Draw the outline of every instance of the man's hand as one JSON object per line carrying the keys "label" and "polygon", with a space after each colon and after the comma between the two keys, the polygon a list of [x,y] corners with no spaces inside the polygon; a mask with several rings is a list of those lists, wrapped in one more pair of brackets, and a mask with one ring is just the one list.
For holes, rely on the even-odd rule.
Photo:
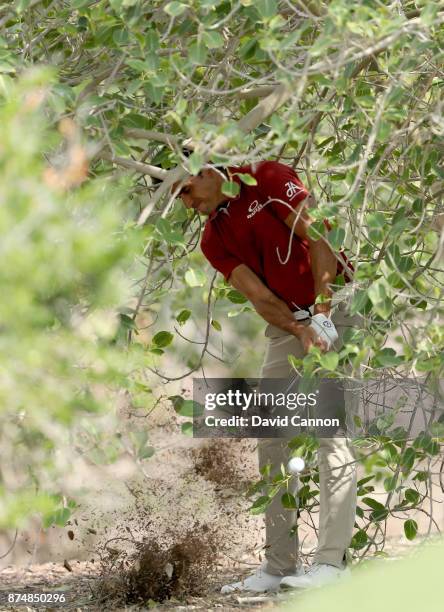
{"label": "man's hand", "polygon": [[312,327],[308,326],[299,332],[299,338],[303,346],[304,352],[307,354],[312,346],[316,346],[320,348],[321,352],[325,352],[328,351],[328,346],[326,341],[319,337],[317,333]]}
{"label": "man's hand", "polygon": [[268,323],[273,325],[286,332],[299,338],[301,333],[305,331],[305,326],[302,322],[296,321],[291,311],[286,303],[271,292],[269,288],[265,286],[261,279],[245,264],[241,264],[234,268],[230,276],[230,282],[234,288],[241,292],[246,298],[250,300],[258,314]]}
{"label": "man's hand", "polygon": [[311,346],[318,346],[322,352],[328,351],[329,347],[326,341],[319,336],[315,328],[308,326],[301,322],[295,320],[293,314],[286,303],[272,293],[252,270],[244,264],[241,264],[234,268],[230,277],[230,283],[248,299],[250,300],[258,313],[266,322],[276,326],[286,332],[295,336],[301,341],[305,353],[309,352]]}

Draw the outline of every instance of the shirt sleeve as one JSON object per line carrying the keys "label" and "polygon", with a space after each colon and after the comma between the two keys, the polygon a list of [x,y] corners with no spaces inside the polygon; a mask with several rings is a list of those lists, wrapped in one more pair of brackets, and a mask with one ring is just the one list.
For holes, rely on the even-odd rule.
{"label": "shirt sleeve", "polygon": [[268,205],[279,218],[285,221],[289,214],[295,210],[299,203],[307,197],[309,193],[294,171],[288,166],[279,162],[271,161],[267,161],[262,163],[258,166],[255,176],[258,183],[258,187],[265,201],[269,201]]}
{"label": "shirt sleeve", "polygon": [[207,225],[204,230],[201,242],[201,249],[204,255],[214,268],[223,274],[226,281],[228,281],[233,269],[242,263],[240,259],[228,251],[215,230],[209,225]]}

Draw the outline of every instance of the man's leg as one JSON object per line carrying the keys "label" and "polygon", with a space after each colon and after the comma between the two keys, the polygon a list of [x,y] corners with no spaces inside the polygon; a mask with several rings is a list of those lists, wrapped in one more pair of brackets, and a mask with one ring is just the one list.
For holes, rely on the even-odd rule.
{"label": "man's leg", "polygon": [[[265,528],[266,532],[265,549],[265,562],[263,566],[268,573],[282,577],[296,572],[299,568],[298,559],[298,542],[297,535],[290,533],[297,520],[296,510],[285,509],[281,502],[281,495],[277,494],[265,511]],[[258,444],[259,464],[260,469],[268,464],[272,466],[271,476],[278,473],[282,464],[286,467],[289,451],[286,440],[278,439],[261,439]],[[297,490],[295,485],[290,485],[289,492],[296,496]]]}
{"label": "man's leg", "polygon": [[[243,581],[223,586],[221,592],[226,594],[244,590],[255,592],[269,591],[278,589],[283,576],[291,575],[295,576],[299,573],[298,554],[298,542],[296,536],[291,536],[291,531],[296,521],[296,512],[283,508],[279,494],[271,503],[265,514],[266,537],[265,546],[265,559],[261,567],[252,575],[248,577]],[[272,326],[267,326],[266,335],[270,339],[261,373],[261,378],[286,378],[290,373],[287,355],[292,354],[303,357],[303,350],[299,340]],[[279,472],[281,464],[287,465],[289,450],[287,444],[288,440],[280,438],[258,440],[259,467],[262,468],[268,464],[272,465],[272,473]],[[290,488],[290,492],[296,493],[295,489]]]}
{"label": "man's leg", "polygon": [[[347,438],[320,438],[319,443],[318,460],[320,484],[320,503],[319,538],[315,561],[320,564],[326,564],[342,567],[346,550],[350,544],[355,520],[356,504],[356,465],[350,442]],[[296,520],[295,512],[290,512],[283,509],[278,496],[267,509],[265,518],[266,528],[266,552],[267,566],[270,572],[277,573],[291,560],[297,559],[296,538],[291,538],[289,544],[288,535]],[[266,332],[270,339],[260,377],[274,378],[289,377],[292,371],[288,361],[288,353],[300,359],[304,356],[302,345],[298,339],[269,326]],[[288,450],[283,439],[268,439],[259,441],[259,458],[260,468],[270,461],[278,471],[281,463],[285,465],[288,460]],[[338,333],[338,339],[334,347],[339,350],[343,344],[345,331],[357,325],[357,319],[348,315],[346,303],[341,303],[333,313],[332,318]],[[356,411],[359,398],[351,392],[345,392],[346,412],[352,414]]]}
{"label": "man's leg", "polygon": [[[356,476],[354,464],[348,465],[353,459],[349,443],[344,437],[320,442],[319,457],[321,499],[319,545],[316,559],[319,567],[340,566],[346,549],[349,545],[354,524],[356,503]],[[265,518],[266,530],[266,543],[264,568],[269,580],[279,576],[289,568],[294,569],[298,564],[298,541],[289,535],[296,522],[296,513],[282,508],[279,495],[267,509]],[[266,335],[270,339],[261,373],[261,378],[288,378],[292,372],[288,359],[289,353],[301,359],[304,355],[302,345],[298,339],[272,326],[267,326]],[[282,462],[286,465],[289,453],[285,439],[259,439],[258,446],[260,468],[269,463],[274,466],[274,471],[278,471]],[[338,308],[332,317],[338,332],[338,340],[334,347],[338,349],[342,346],[344,330],[357,324],[344,312],[344,308]],[[265,578],[260,572],[246,580],[252,582],[247,587],[259,587]],[[223,587],[222,592],[230,592],[243,582]],[[346,403],[347,410],[351,404],[349,397]]]}
{"label": "man's leg", "polygon": [[[266,509],[265,518],[266,537],[265,542],[265,562],[264,566],[267,572],[276,575],[285,576],[298,571],[300,565],[298,561],[298,552],[299,544],[296,534],[292,534],[292,529],[295,525],[297,520],[296,511],[285,509],[281,503],[281,496],[277,495]],[[268,325],[266,332],[269,341],[261,373],[261,378],[288,378],[291,374],[291,368],[288,362],[287,354],[294,354],[298,359],[304,356],[303,347],[298,339]],[[288,440],[280,438],[258,440],[259,469],[270,463],[272,467],[272,474],[279,472],[281,464],[287,465],[289,455]],[[296,495],[296,482],[293,478],[294,483],[289,492]]]}
{"label": "man's leg", "polygon": [[318,545],[314,560],[316,563],[333,565],[341,568],[344,564],[346,550],[350,543],[352,536],[355,519],[356,507],[356,485],[357,479],[355,461],[349,440],[345,438],[320,438],[319,443],[318,457],[320,493],[319,533]]}
{"label": "man's leg", "polygon": [[[319,438],[318,460],[320,491],[320,505],[318,545],[313,566],[306,576],[298,578],[290,576],[283,579],[280,587],[295,588],[306,588],[327,583],[347,575],[344,569],[346,559],[345,554],[352,537],[355,519],[357,496],[357,473],[355,459],[350,441],[347,437]],[[346,304],[340,304],[333,313],[332,318],[339,336],[335,346],[339,351],[344,342],[344,333],[358,324],[358,320],[348,314]],[[345,391],[345,405],[347,421],[356,413],[359,406],[359,396],[351,384],[349,389]]]}
{"label": "man's leg", "polygon": [[[320,488],[320,506],[318,547],[315,557],[315,562],[321,564],[327,564],[339,567],[344,566],[345,554],[352,537],[355,519],[357,496],[357,473],[355,459],[350,440],[345,437],[320,438],[319,443],[318,460]],[[332,315],[332,319],[338,332],[337,349],[343,345],[345,331],[356,326],[358,320],[348,314],[346,304],[341,303]],[[351,390],[345,390],[345,408],[348,419],[357,412],[359,405],[359,395]]]}

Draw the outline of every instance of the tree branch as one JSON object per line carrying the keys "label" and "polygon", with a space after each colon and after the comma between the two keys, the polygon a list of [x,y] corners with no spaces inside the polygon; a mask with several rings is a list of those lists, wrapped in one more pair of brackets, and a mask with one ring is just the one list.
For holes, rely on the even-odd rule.
{"label": "tree branch", "polygon": [[110,153],[106,152],[102,152],[96,157],[106,160],[135,171],[139,173],[151,176],[151,177],[163,180],[167,177],[169,171],[151,165],[136,161],[125,158],[114,156]]}

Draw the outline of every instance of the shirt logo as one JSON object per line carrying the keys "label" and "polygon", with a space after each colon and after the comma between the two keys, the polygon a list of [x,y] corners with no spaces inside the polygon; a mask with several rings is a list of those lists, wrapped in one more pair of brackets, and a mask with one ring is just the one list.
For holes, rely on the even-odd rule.
{"label": "shirt logo", "polygon": [[255,200],[249,204],[247,218],[248,219],[252,217],[264,207],[264,204],[259,202],[258,200]]}
{"label": "shirt logo", "polygon": [[285,187],[287,188],[286,195],[290,201],[300,192],[302,191],[301,187],[300,187],[291,181],[285,183]]}

